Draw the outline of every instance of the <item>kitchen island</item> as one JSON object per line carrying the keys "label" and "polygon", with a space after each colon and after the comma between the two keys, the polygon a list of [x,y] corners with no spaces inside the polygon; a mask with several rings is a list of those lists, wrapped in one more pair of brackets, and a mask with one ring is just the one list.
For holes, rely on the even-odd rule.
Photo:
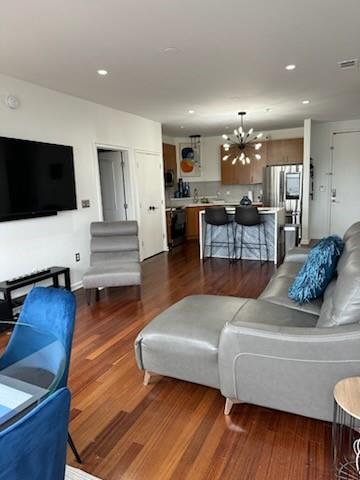
{"label": "kitchen island", "polygon": [[[268,256],[270,261],[276,264],[280,261],[282,248],[281,247],[282,239],[281,232],[285,223],[285,208],[273,208],[259,207],[258,209],[261,219],[265,226],[266,237],[268,248]],[[199,230],[200,258],[204,258],[204,234],[206,225],[205,222],[205,210],[199,211]],[[244,228],[244,243],[256,243],[258,240],[258,226]],[[227,235],[226,226],[213,226],[213,238],[214,242],[227,242]],[[251,260],[260,260],[260,253],[259,249],[251,249],[244,246],[243,251],[242,259]],[[228,258],[228,246],[213,245],[213,257]],[[227,214],[229,215],[229,220],[233,222],[235,211],[235,207],[226,207]],[[230,235],[230,251],[232,256],[234,246],[233,235]],[[267,257],[265,245],[261,251],[261,259],[265,260]],[[210,241],[210,227],[208,227],[207,245]],[[238,245],[239,243],[241,226],[238,226]],[[261,242],[264,243],[263,230],[261,227]],[[206,256],[210,255],[208,245],[206,248]],[[239,257],[239,249],[237,253]]]}

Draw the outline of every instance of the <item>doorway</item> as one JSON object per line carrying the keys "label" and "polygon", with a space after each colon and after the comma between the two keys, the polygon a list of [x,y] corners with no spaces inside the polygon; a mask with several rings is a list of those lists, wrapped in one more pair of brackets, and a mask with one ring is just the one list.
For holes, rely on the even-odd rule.
{"label": "doorway", "polygon": [[140,217],[141,247],[143,259],[148,258],[166,250],[166,237],[165,233],[166,229],[165,218],[164,193],[163,167],[161,154],[157,154],[137,151],[136,154],[136,160],[137,176],[138,180]]}
{"label": "doorway", "polygon": [[123,221],[129,219],[129,201],[128,170],[128,157],[126,151],[120,150],[102,148],[98,147],[97,150],[101,193],[103,221]]}
{"label": "doorway", "polygon": [[360,131],[354,131],[350,132],[337,132],[333,134],[332,153],[332,166],[330,198],[330,208],[329,229],[331,234],[336,234],[342,236],[350,225],[360,220],[359,186],[360,170]]}

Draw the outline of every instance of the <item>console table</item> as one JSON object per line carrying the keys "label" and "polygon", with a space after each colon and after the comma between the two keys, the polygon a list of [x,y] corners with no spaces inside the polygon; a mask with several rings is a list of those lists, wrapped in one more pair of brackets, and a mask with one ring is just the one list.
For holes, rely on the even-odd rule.
{"label": "console table", "polygon": [[71,291],[70,276],[70,269],[67,267],[59,267],[55,266],[50,268],[45,272],[40,272],[35,275],[31,275],[31,278],[21,278],[15,281],[11,281],[11,283],[4,281],[0,282],[0,292],[2,293],[4,302],[7,306],[13,318],[12,310],[22,304],[25,297],[23,296],[14,300],[12,298],[12,292],[16,290],[47,279],[52,279],[53,286],[57,288],[59,287],[59,277],[64,274],[64,286],[67,290]]}

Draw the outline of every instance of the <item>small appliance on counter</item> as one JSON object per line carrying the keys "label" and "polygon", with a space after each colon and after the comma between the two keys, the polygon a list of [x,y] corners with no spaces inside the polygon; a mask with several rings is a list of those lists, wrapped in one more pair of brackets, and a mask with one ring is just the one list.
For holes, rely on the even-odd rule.
{"label": "small appliance on counter", "polygon": [[244,195],[240,201],[240,205],[243,206],[250,206],[252,205],[252,201],[250,199],[247,195]]}
{"label": "small appliance on counter", "polygon": [[171,169],[167,169],[164,173],[165,187],[172,187],[174,186],[175,178],[175,174],[173,170]]}
{"label": "small appliance on counter", "polygon": [[175,198],[186,198],[190,197],[190,186],[188,182],[183,182],[183,178],[179,178],[178,183],[178,188],[176,192],[175,193]]}

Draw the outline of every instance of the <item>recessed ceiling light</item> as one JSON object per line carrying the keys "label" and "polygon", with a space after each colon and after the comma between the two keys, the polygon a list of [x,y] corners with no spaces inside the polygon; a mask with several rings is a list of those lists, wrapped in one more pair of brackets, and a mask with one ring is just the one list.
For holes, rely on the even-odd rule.
{"label": "recessed ceiling light", "polygon": [[267,107],[269,108],[266,108],[266,112],[269,112],[267,113],[271,112],[271,108]]}
{"label": "recessed ceiling light", "polygon": [[303,100],[302,103],[303,104],[305,105],[310,103],[310,100]]}
{"label": "recessed ceiling light", "polygon": [[191,109],[187,112],[190,114],[194,114],[195,112],[195,111]]}
{"label": "recessed ceiling light", "polygon": [[97,73],[102,76],[106,76],[108,73],[108,71],[104,69],[99,69],[98,68]]}
{"label": "recessed ceiling light", "polygon": [[294,64],[290,64],[285,66],[286,70],[290,71],[295,69],[296,67],[296,65]]}

